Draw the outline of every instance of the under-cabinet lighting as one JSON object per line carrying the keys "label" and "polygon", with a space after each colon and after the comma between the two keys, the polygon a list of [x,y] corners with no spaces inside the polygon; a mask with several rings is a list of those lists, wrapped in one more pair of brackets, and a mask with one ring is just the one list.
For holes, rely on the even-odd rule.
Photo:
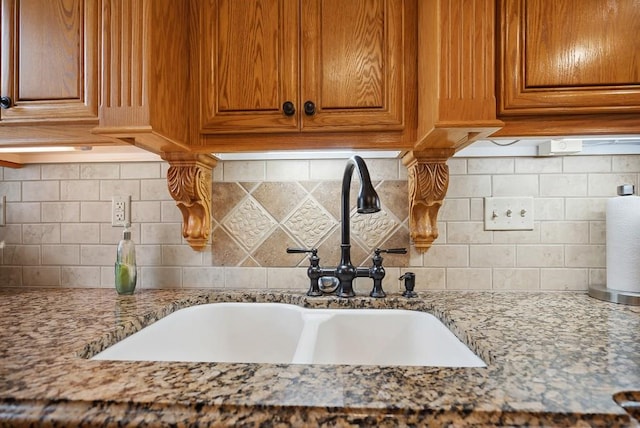
{"label": "under-cabinet lighting", "polygon": [[398,158],[402,151],[378,151],[374,150],[366,151],[342,150],[324,150],[310,151],[300,150],[298,151],[276,151],[254,152],[228,153],[213,153],[213,156],[223,161],[236,160],[296,160],[319,159],[347,159],[355,155],[358,155],[364,158]]}
{"label": "under-cabinet lighting", "polygon": [[69,146],[43,146],[39,147],[37,146],[35,147],[0,147],[0,153],[37,153],[60,152],[87,151],[93,149],[89,146],[83,146],[79,147]]}

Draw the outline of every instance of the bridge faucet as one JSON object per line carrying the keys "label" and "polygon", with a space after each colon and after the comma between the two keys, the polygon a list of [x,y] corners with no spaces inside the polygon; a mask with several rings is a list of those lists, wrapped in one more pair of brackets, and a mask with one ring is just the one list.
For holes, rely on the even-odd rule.
{"label": "bridge faucet", "polygon": [[[381,265],[382,258],[373,269],[357,268],[351,263],[350,224],[350,187],[353,170],[357,169],[360,179],[360,189],[357,200],[357,212],[364,214],[368,214],[380,211],[380,200],[372,184],[367,167],[363,159],[358,156],[354,156],[348,160],[344,173],[341,192],[341,259],[339,265],[335,268],[324,268],[320,267],[316,248],[309,249],[287,248],[287,253],[311,253],[310,264],[307,273],[310,280],[309,296],[319,296],[325,293],[334,293],[341,297],[352,297],[356,295],[353,289],[353,280],[357,277],[369,277],[374,279],[374,284],[377,284],[375,297],[384,297],[381,287],[381,281],[384,276],[384,270]],[[318,284],[319,280],[323,282],[323,287]]]}

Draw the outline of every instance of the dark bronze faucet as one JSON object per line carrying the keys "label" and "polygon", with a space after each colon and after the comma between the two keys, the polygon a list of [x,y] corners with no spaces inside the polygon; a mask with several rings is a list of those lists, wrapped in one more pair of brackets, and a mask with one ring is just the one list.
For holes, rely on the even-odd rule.
{"label": "dark bronze faucet", "polygon": [[[341,193],[341,259],[339,265],[335,268],[324,268],[320,267],[316,248],[310,249],[287,248],[287,253],[311,253],[310,260],[310,266],[307,271],[310,282],[310,287],[307,294],[311,296],[319,296],[327,292],[334,293],[340,297],[354,297],[353,281],[358,277],[366,277],[374,279],[374,287],[370,295],[374,297],[384,297],[385,293],[382,289],[382,280],[385,274],[382,262],[381,252],[406,254],[406,248],[384,250],[376,249],[372,268],[357,268],[351,263],[350,224],[350,186],[354,168],[358,171],[360,178],[360,188],[357,200],[357,212],[363,214],[370,214],[380,211],[380,200],[372,184],[367,167],[363,159],[358,156],[353,156],[347,163],[343,177]],[[336,278],[336,286],[321,288],[318,283],[324,279]]]}

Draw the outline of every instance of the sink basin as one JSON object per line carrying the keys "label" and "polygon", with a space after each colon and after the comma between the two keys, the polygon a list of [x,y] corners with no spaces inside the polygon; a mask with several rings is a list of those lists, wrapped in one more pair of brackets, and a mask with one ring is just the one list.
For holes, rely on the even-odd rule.
{"label": "sink basin", "polygon": [[485,363],[465,345],[433,315],[422,312],[393,309],[309,309],[287,304],[273,303],[215,303],[189,307],[175,312],[106,349],[92,358],[98,360],[221,362],[309,364],[390,365],[469,367],[485,367]]}

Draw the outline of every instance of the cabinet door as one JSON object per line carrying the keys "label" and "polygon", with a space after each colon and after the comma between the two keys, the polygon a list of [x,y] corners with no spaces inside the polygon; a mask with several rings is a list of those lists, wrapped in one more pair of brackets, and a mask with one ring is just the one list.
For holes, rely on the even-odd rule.
{"label": "cabinet door", "polygon": [[[299,0],[212,0],[204,4],[200,24],[203,29],[200,60],[201,80],[201,124],[204,132],[253,132],[298,131],[300,108],[298,103]],[[283,104],[290,102],[295,112],[284,113]]]}
{"label": "cabinet door", "polygon": [[501,55],[499,112],[504,115],[635,112],[640,111],[640,2],[636,0],[502,0],[499,7],[501,31],[500,49]]}
{"label": "cabinet door", "polygon": [[403,0],[302,0],[302,50],[301,103],[312,102],[315,108],[312,114],[302,113],[302,130],[325,130],[329,131],[356,130],[391,130],[403,128],[404,83],[403,7]]}
{"label": "cabinet door", "polygon": [[11,98],[11,108],[0,110],[0,120],[10,122],[97,122],[97,98],[98,2],[91,0],[1,0],[1,11],[2,43],[0,47],[0,96]]}

